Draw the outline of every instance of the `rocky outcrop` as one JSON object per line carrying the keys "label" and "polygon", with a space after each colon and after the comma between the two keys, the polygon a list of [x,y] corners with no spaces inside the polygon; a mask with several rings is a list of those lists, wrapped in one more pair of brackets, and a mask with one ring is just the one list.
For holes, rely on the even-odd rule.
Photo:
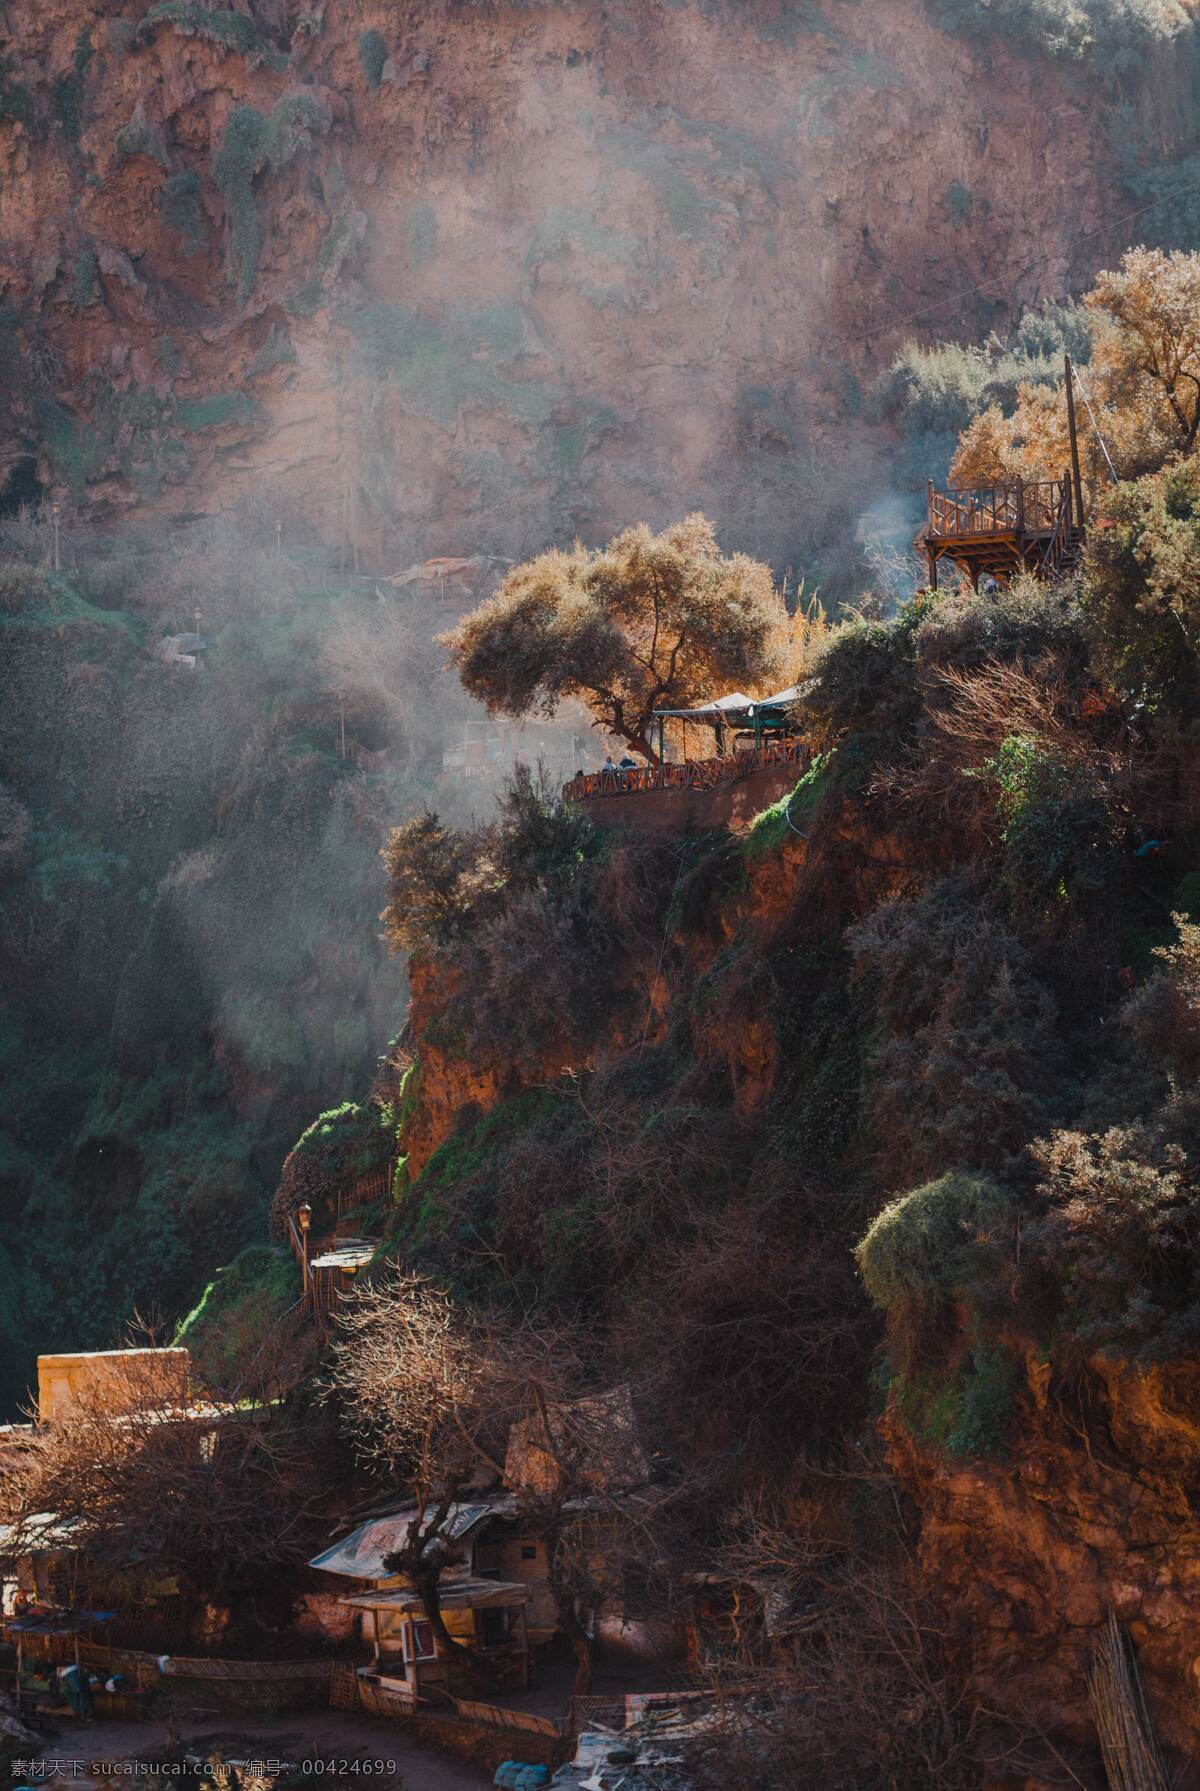
{"label": "rocky outcrop", "polygon": [[988,1706],[1088,1739],[1086,1677],[1106,1610],[1114,1609],[1136,1643],[1151,1708],[1162,1738],[1192,1760],[1200,1751],[1200,1517],[1200,1368],[1193,1360],[1143,1368],[1099,1358],[1088,1365],[1089,1400],[1054,1386],[1046,1363],[1028,1358],[1020,1418],[1004,1458],[985,1462],[957,1460],[921,1445],[891,1411],[886,1424],[892,1463],[921,1508],[921,1557],[929,1584],[937,1590],[976,1692]]}
{"label": "rocky outcrop", "polygon": [[859,417],[865,387],[907,330],[975,333],[1077,286],[1121,245],[1099,228],[1113,214],[1116,176],[1093,92],[1044,63],[939,31],[919,0],[799,8],[787,0],[708,4],[419,5],[255,9],[280,28],[186,0],[94,6],[82,0],[14,0],[0,92],[0,298],[9,310],[0,472],[10,502],[43,486],[86,515],[216,513],[242,500],[271,504],[290,530],[315,527],[389,570],[426,555],[483,549],[505,555],[703,506],[738,545],[799,568],[821,540],[845,542],[874,479],[872,434]]}

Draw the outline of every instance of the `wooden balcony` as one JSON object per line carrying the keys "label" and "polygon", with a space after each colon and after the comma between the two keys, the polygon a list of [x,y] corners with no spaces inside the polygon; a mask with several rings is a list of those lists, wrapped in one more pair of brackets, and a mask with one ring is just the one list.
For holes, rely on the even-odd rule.
{"label": "wooden balcony", "polygon": [[1070,476],[1065,472],[1061,479],[1033,482],[1020,481],[974,489],[957,488],[939,492],[929,483],[926,531],[920,541],[928,562],[930,587],[937,589],[939,563],[948,560],[967,574],[976,589],[981,577],[993,577],[1004,584],[1022,570],[1044,578],[1057,578],[1075,562],[1082,535],[1076,516]]}

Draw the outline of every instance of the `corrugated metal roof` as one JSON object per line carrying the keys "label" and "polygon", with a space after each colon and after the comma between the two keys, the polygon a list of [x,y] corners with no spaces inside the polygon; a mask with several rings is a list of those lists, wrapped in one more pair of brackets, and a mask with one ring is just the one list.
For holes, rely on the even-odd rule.
{"label": "corrugated metal roof", "polygon": [[[310,1567],[352,1578],[374,1581],[387,1577],[388,1571],[383,1565],[384,1557],[400,1550],[407,1541],[410,1529],[420,1514],[414,1505],[368,1520],[308,1563]],[[509,1497],[454,1505],[441,1534],[448,1541],[460,1540],[480,1523],[493,1516],[511,1515],[516,1508],[516,1501]]]}

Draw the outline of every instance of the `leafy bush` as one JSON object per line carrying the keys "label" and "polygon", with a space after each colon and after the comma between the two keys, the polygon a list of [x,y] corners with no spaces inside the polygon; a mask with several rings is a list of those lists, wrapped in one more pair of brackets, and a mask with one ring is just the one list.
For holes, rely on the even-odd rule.
{"label": "leafy bush", "polygon": [[1147,207],[1145,218],[1139,221],[1139,235],[1148,245],[1166,250],[1200,251],[1200,151],[1182,158],[1126,176],[1126,184],[1134,197]]}
{"label": "leafy bush", "polygon": [[386,42],[378,28],[372,27],[359,34],[357,45],[360,60],[370,91],[377,91],[380,85],[388,54]]}
{"label": "leafy bush", "polygon": [[[1179,912],[1172,916],[1178,937],[1174,943],[1153,948],[1153,955],[1165,966],[1134,994],[1126,1006],[1125,1017],[1136,1040],[1151,1060],[1166,1067],[1189,1085],[1200,1076],[1200,925]],[[1189,885],[1200,898],[1195,872],[1180,887]]]}
{"label": "leafy bush", "polygon": [[954,1170],[890,1202],[873,1221],[854,1252],[868,1295],[889,1316],[889,1338],[905,1373],[945,1334],[957,1302],[970,1306],[978,1297],[995,1298],[997,1281],[1010,1257],[1010,1238],[1016,1212],[1011,1194],[998,1182],[988,1177]]}
{"label": "leafy bush", "polygon": [[878,1028],[867,1087],[867,1103],[881,1155],[890,1175],[935,1174],[948,1167],[1002,1170],[1047,1120],[1064,1065],[1054,1000],[1033,971],[1030,953],[995,917],[977,887],[953,877],[934,884],[924,896],[889,900],[849,932],[853,982],[863,985],[874,1006]]}
{"label": "leafy bush", "polygon": [[1087,643],[1075,587],[1020,577],[989,596],[967,590],[947,591],[924,611],[914,633],[918,666],[965,671],[994,662],[1032,664],[1051,655],[1060,671],[1081,682],[1086,669]]}
{"label": "leafy bush", "polygon": [[1154,0],[933,0],[933,16],[944,29],[976,35],[998,34],[1015,50],[1086,62],[1087,70],[1105,78],[1117,78],[1139,68],[1152,50],[1177,38],[1192,26],[1183,6]]}
{"label": "leafy bush", "polygon": [[918,618],[918,609],[911,605],[897,622],[854,621],[836,630],[814,659],[807,682],[802,686],[799,706],[822,742],[833,743],[848,733],[884,736],[896,745],[906,737],[921,712],[914,676],[913,628]]}
{"label": "leafy bush", "polygon": [[955,1170],[890,1202],[871,1224],[855,1252],[868,1294],[887,1313],[898,1307],[921,1309],[985,1280],[998,1265],[1005,1251],[1001,1241],[1012,1218],[1012,1197],[993,1179]]}
{"label": "leafy bush", "polygon": [[823,796],[836,778],[835,756],[828,752],[817,755],[793,788],[776,802],[755,815],[744,837],[743,849],[747,857],[754,858],[776,851],[791,837],[795,837],[807,829],[819,807]]}
{"label": "leafy bush", "polygon": [[1098,785],[1079,764],[1065,763],[1048,744],[1030,734],[1008,735],[995,755],[984,762],[977,774],[993,788],[1005,851],[1004,881],[1014,916],[1042,924],[1059,908],[1065,915],[1068,905],[1104,891],[1114,864],[1114,828]]}
{"label": "leafy bush", "polygon": [[139,40],[149,36],[159,24],[169,24],[183,35],[201,37],[223,49],[258,59],[267,54],[267,47],[255,22],[244,14],[221,9],[210,9],[197,4],[192,0],[156,0],[138,24],[137,33]]}
{"label": "leafy bush", "polygon": [[276,1238],[285,1238],[287,1219],[305,1201],[313,1208],[313,1227],[318,1231],[332,1227],[339,1196],[359,1178],[387,1163],[395,1149],[395,1139],[383,1110],[374,1104],[360,1105],[348,1102],[323,1113],[305,1130],[285,1160],[272,1206],[271,1223]]}
{"label": "leafy bush", "polygon": [[259,1245],[247,1246],[207,1284],[197,1304],[179,1325],[173,1343],[189,1349],[195,1369],[206,1386],[222,1392],[232,1382],[235,1387],[249,1351],[262,1348],[271,1329],[301,1297],[301,1278],[298,1264],[288,1250]]}
{"label": "leafy bush", "polygon": [[201,185],[196,175],[189,170],[169,177],[162,183],[157,198],[157,206],[164,223],[178,235],[184,238],[190,250],[202,248],[206,237],[206,222],[201,197]]}
{"label": "leafy bush", "polygon": [[15,73],[15,58],[10,54],[0,55],[0,116],[12,119],[28,127],[33,122],[33,98],[29,90]]}
{"label": "leafy bush", "polygon": [[1200,454],[1195,454],[1134,481],[1118,483],[1105,496],[1105,511],[1113,526],[1092,531],[1086,561],[1082,604],[1092,630],[1094,664],[1104,681],[1141,697],[1173,727],[1192,732],[1200,688],[1200,660],[1195,643],[1200,636]]}
{"label": "leafy bush", "polygon": [[16,561],[0,563],[0,614],[18,614],[24,611],[39,609],[54,609],[56,605],[55,588],[49,577],[38,568]]}
{"label": "leafy bush", "polygon": [[239,105],[230,114],[222,140],[212,157],[212,174],[214,183],[225,199],[231,234],[231,258],[237,278],[239,301],[245,303],[253,290],[262,242],[262,233],[253,192],[253,179],[262,162],[266,124],[261,114],[253,106]]}
{"label": "leafy bush", "polygon": [[71,301],[77,310],[86,310],[100,298],[99,261],[94,249],[83,249],[76,259]]}
{"label": "leafy bush", "polygon": [[411,819],[392,831],[383,855],[388,877],[388,902],[382,916],[385,933],[394,951],[417,951],[430,946],[445,946],[465,935],[471,914],[473,892],[467,878],[477,864],[473,842],[456,830],[445,827],[434,813],[428,813]]}
{"label": "leafy bush", "polygon": [[897,1412],[908,1430],[922,1442],[944,1451],[947,1455],[976,1458],[994,1456],[1005,1446],[1022,1380],[1021,1367],[1003,1347],[986,1345],[977,1338],[963,1360],[955,1366],[939,1366],[894,1378],[891,1389]]}
{"label": "leafy bush", "polygon": [[332,125],[332,115],[326,102],[317,95],[298,88],[283,96],[271,110],[261,137],[258,166],[278,171],[303,149],[310,147],[313,135],[326,133]]}
{"label": "leafy bush", "polygon": [[912,341],[905,344],[875,386],[873,400],[876,411],[895,423],[906,436],[959,434],[977,416],[994,404],[1007,414],[1014,407],[1020,384],[1056,385],[1062,376],[1062,355],[1068,351],[1077,364],[1084,364],[1091,355],[1090,317],[1082,305],[1049,305],[1026,313],[1008,337],[990,336],[982,345],[968,346],[945,342],[926,347]]}
{"label": "leafy bush", "polygon": [[[1200,1336],[1200,1211],[1183,1149],[1172,1139],[1169,1109],[1154,1120],[1089,1135],[1063,1130],[1033,1148],[1033,1157],[1041,1175],[1036,1189],[1040,1215],[1023,1229],[1023,1251],[1030,1270],[1039,1272],[1046,1286],[1044,1308],[1048,1325],[1075,1339],[1085,1353],[1100,1346],[1155,1359],[1194,1349]],[[1188,1130],[1194,1147],[1194,1116]]]}

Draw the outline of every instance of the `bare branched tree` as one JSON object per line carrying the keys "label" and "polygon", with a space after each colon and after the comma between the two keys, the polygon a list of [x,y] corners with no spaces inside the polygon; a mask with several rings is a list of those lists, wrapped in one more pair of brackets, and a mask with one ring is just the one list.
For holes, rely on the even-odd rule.
{"label": "bare branched tree", "polygon": [[113,1359],[110,1369],[49,1422],[35,1424],[33,1443],[0,1479],[0,1515],[17,1530],[13,1547],[37,1540],[39,1514],[53,1513],[57,1525],[68,1531],[85,1576],[99,1580],[135,1568],[148,1575],[174,1574],[195,1596],[222,1601],[288,1562],[303,1560],[326,1524],[331,1492],[329,1456],[307,1420],[295,1407],[291,1391],[302,1371],[307,1345],[301,1334],[284,1326],[245,1371],[234,1397],[217,1400],[165,1383],[156,1355],[139,1350]]}

